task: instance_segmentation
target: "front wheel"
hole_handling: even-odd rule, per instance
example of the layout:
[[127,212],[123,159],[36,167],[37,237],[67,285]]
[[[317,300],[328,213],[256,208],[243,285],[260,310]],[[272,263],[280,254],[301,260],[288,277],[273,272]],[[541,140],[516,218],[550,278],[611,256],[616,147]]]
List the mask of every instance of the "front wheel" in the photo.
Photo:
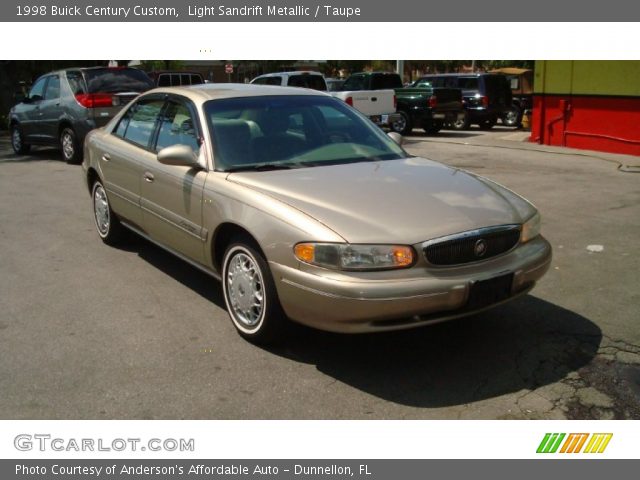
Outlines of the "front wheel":
[[250,237],[240,236],[233,240],[225,252],[223,263],[222,281],[225,301],[229,315],[235,327],[241,336],[250,341],[257,344],[267,344],[273,342],[282,336],[285,324],[285,316],[280,305],[272,275],[265,260],[254,241]]
[[12,148],[15,154],[20,155],[24,155],[30,152],[30,145],[25,142],[24,136],[21,129],[19,125],[15,124],[11,128],[11,142]]
[[99,180],[94,183],[92,190],[94,217],[95,223],[98,234],[104,243],[109,245],[113,245],[121,241],[125,233],[124,228],[117,217],[111,209],[105,188]]
[[75,164],[80,163],[81,157],[75,132],[70,128],[67,127],[62,130],[60,136],[60,146],[62,151],[63,157],[66,162],[70,164]]
[[399,118],[395,121],[391,123],[391,130],[402,135],[407,135],[412,132],[412,128],[411,120],[409,116],[406,112],[401,111],[397,113],[399,114]]

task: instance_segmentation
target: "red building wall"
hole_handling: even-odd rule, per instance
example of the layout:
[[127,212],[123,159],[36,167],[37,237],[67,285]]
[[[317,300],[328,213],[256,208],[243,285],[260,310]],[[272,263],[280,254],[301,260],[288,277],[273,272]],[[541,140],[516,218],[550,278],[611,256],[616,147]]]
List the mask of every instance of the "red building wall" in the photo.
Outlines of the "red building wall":
[[[640,156],[640,95],[633,95],[636,91],[640,91],[640,62],[613,62],[609,61],[597,62],[536,62],[536,70],[539,63],[543,63],[541,75],[537,70],[534,91],[532,129],[531,140],[543,144],[627,154]],[[633,94],[621,96],[620,92]],[[576,63],[581,64],[576,68]]]

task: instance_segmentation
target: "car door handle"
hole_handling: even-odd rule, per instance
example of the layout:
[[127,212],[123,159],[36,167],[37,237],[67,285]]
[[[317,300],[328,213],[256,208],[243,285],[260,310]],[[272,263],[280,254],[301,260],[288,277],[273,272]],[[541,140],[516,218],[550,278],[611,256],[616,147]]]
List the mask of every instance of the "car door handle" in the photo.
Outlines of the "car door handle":
[[154,175],[150,172],[146,171],[143,176],[146,182],[152,183],[154,180]]
[[111,159],[110,155],[105,153],[105,154],[102,155],[101,159],[105,162],[109,162]]

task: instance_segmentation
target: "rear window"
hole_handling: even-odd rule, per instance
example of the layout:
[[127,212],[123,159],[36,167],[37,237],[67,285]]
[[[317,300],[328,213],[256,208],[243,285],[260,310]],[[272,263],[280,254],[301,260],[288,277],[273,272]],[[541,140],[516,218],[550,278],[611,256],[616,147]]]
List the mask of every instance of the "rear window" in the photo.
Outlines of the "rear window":
[[299,75],[293,75],[289,77],[288,82],[288,86],[309,88],[315,90],[326,91],[327,87],[324,78],[320,75],[306,75],[303,74]]
[[402,82],[399,75],[393,74],[375,74],[372,76],[371,89],[373,90],[392,89],[399,88],[403,88]]
[[105,68],[103,69],[93,69],[84,71],[84,76],[88,91],[87,93],[99,93],[144,92],[153,87],[152,81],[145,73],[140,70],[129,68]]

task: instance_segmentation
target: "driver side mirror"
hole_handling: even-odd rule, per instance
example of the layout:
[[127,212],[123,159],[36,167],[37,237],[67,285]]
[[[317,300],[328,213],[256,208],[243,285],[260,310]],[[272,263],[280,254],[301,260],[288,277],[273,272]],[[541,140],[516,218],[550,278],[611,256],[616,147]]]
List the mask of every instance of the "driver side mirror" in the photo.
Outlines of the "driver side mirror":
[[401,147],[404,141],[404,137],[400,134],[396,132],[389,132],[387,135],[397,144]]
[[182,144],[178,144],[169,146],[162,149],[158,152],[157,157],[158,161],[163,164],[169,165],[184,166],[201,169],[202,167],[196,154],[190,146]]

